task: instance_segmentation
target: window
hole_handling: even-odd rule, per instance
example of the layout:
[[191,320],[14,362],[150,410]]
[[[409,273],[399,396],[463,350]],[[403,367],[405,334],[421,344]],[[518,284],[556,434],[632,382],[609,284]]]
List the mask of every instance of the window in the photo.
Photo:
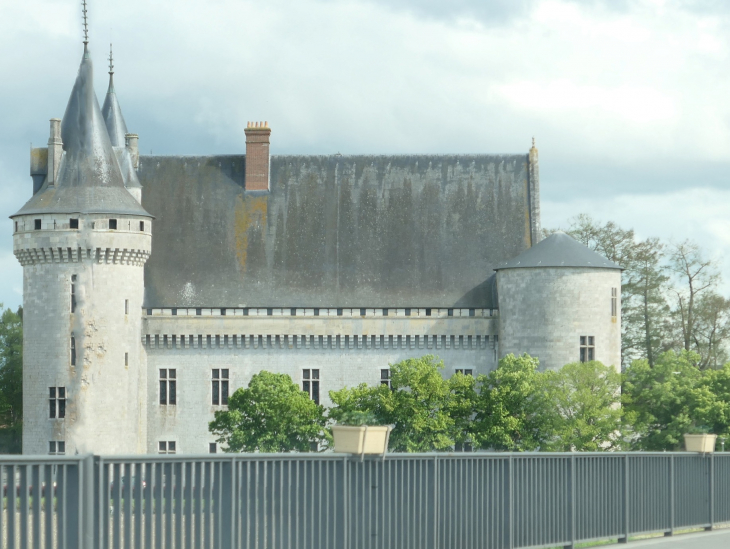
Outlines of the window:
[[34,229],[37,230],[41,230],[42,226],[42,222],[41,219],[35,219],[34,222]]
[[229,369],[212,369],[212,405],[228,405],[229,387]]
[[158,446],[159,450],[159,454],[176,454],[176,441],[159,441]]
[[49,401],[50,405],[49,416],[52,419],[65,419],[65,406],[66,398],[65,387],[49,387]]
[[17,234],[18,230],[18,226],[19,226],[17,221],[15,221],[15,231]]
[[129,367],[128,352],[125,352],[125,353],[124,359],[125,367]]
[[595,340],[594,336],[580,336],[580,362],[587,362],[595,360]]
[[72,275],[71,278],[71,313],[74,313],[76,308],[76,301],[75,284],[77,277],[76,275]]
[[209,452],[210,454],[214,454],[217,453],[217,445],[214,441],[213,443],[209,443]]
[[612,288],[611,291],[611,316],[614,318],[618,317],[617,316],[618,304],[617,300],[618,296],[617,288]]
[[139,228],[140,232],[144,232],[145,228],[145,226],[144,221],[140,221],[139,224]]
[[176,369],[160,369],[160,405],[176,405]]
[[128,315],[129,313],[129,299],[125,300],[125,305],[124,307],[125,315]]
[[469,452],[473,451],[473,447],[471,443],[472,442],[467,441],[465,442],[459,443],[455,443],[455,451],[458,452]]
[[69,225],[70,229],[78,229],[79,227],[79,219],[77,218],[71,218],[69,221]]
[[74,366],[76,365],[76,351],[75,338],[73,335],[70,339],[70,351],[71,365]]
[[303,369],[303,383],[302,387],[304,392],[306,392],[315,403],[319,405],[319,369]]
[[389,369],[381,369],[380,384],[388,386],[388,388],[392,388],[390,375],[391,373]]
[[460,374],[466,375],[473,376],[473,369],[455,369],[455,373],[462,373]]
[[49,455],[65,455],[65,441],[49,441]]
[[109,219],[109,229],[112,230],[116,230],[117,228],[117,219]]

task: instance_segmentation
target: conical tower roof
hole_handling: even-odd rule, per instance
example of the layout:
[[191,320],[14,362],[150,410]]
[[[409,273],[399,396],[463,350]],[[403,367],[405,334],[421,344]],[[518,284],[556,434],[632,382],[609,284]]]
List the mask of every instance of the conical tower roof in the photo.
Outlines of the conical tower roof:
[[496,267],[495,271],[507,269],[553,267],[575,267],[592,268],[621,269],[621,267],[580,243],[568,235],[562,232],[556,232],[520,254],[516,257]]
[[61,161],[56,185],[45,184],[15,215],[42,213],[100,213],[142,215],[151,217],[125,188],[123,177],[93,88],[93,67],[88,51],[85,47],[77,78],[71,93],[61,127],[64,154]]
[[115,91],[114,84],[113,58],[110,47],[109,84],[102,110],[102,115],[108,131],[111,143],[113,147],[125,147],[125,135],[128,133],[127,128]]

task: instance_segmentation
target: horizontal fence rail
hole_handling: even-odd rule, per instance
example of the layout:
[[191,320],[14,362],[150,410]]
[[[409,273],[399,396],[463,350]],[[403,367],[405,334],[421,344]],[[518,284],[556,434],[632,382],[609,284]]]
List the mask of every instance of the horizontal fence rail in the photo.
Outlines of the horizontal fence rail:
[[627,540],[632,534],[671,533],[680,528],[712,528],[715,524],[730,522],[730,454],[662,453],[527,453],[391,454],[373,459],[326,454],[235,454],[212,456],[152,456],[0,457],[0,479],[4,493],[0,510],[0,547],[111,549],[133,548],[370,549],[504,549],[569,546],[579,542],[607,539]]

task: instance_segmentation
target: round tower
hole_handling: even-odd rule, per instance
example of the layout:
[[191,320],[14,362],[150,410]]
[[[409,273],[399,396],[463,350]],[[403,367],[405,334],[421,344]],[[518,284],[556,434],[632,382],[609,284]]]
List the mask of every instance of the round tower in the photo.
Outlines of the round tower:
[[12,218],[14,229],[14,253],[22,265],[24,282],[23,454],[94,452],[98,454],[138,453],[146,452],[146,363],[141,340],[144,265],[151,251],[152,218],[128,191],[93,89],[92,64],[85,44],[82,62],[62,121],[51,120],[47,175],[41,187]]
[[539,359],[541,369],[558,369],[571,362],[595,360],[619,368],[621,364],[621,268],[563,233],[555,233],[496,269],[499,306],[499,356],[527,353]]

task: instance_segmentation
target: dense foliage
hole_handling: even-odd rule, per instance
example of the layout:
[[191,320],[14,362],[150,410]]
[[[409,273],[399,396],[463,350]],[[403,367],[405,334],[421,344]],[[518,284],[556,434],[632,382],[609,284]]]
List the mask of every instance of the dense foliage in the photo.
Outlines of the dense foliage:
[[292,451],[307,452],[326,441],[324,408],[313,401],[285,374],[276,374],[263,371],[253,376],[247,388],[240,388],[230,396],[227,411],[215,411],[215,418],[209,425],[210,431],[218,437],[218,442],[224,444],[224,452],[287,452]]
[[[0,453],[21,453],[22,436],[22,307],[16,313],[6,308],[0,317]],[[0,311],[3,307],[0,303]]]

